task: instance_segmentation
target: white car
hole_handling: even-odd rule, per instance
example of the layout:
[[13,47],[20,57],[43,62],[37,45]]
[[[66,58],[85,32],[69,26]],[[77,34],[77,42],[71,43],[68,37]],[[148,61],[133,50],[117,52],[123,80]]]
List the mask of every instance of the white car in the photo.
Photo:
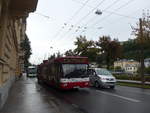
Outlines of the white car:
[[100,68],[93,68],[88,70],[88,74],[90,79],[90,84],[93,86],[103,88],[107,88],[108,87],[114,89],[115,87],[116,82],[116,78],[106,69]]

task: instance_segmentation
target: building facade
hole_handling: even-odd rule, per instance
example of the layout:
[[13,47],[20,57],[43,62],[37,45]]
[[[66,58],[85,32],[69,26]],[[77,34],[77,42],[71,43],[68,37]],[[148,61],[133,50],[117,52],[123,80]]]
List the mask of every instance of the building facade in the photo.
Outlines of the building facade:
[[20,48],[20,43],[24,40],[25,36],[26,26],[26,18],[27,18],[29,13],[35,11],[37,4],[37,0],[0,0],[0,108],[3,106],[7,98],[9,90],[12,84],[15,80],[21,73],[22,72],[23,60],[24,53]]
[[150,67],[150,58],[146,58],[145,60],[144,58],[144,64],[146,68]]
[[126,72],[131,73],[136,73],[140,65],[140,63],[134,60],[130,60],[122,59],[124,60],[115,61],[114,64],[114,68],[119,67]]

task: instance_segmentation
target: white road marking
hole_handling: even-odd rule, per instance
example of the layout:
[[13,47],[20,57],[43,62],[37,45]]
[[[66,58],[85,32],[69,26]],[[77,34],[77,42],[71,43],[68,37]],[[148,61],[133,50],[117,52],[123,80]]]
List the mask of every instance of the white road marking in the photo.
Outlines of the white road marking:
[[135,102],[140,102],[142,101],[138,100],[126,97],[119,95],[107,92],[96,90],[97,92],[101,93],[112,96],[120,98],[128,101]]
[[78,105],[74,104],[72,104],[73,107],[78,108]]

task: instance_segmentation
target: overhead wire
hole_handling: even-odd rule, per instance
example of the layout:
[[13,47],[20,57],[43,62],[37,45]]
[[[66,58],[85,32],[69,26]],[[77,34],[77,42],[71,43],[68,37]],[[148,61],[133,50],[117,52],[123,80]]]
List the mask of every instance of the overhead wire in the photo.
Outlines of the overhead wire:
[[[75,25],[77,25],[82,21],[88,16],[96,9],[101,5],[105,2],[103,1],[107,1],[105,0],[103,0],[97,4],[96,7],[95,7],[91,10],[84,16],[79,20],[77,21]],[[69,31],[65,33],[64,34],[61,39],[69,33],[71,31]]]
[[[133,19],[138,19],[135,17],[133,17],[126,15],[114,12],[115,11],[111,11],[101,10],[104,12],[109,13],[109,15],[113,15],[111,14],[116,15],[123,17]],[[85,5],[91,8],[93,8],[90,12],[80,19],[82,21],[78,21],[75,25],[84,20],[84,18],[94,11],[100,3],[95,7],[91,7],[93,6]],[[126,6],[133,1],[135,0],[130,1],[127,2],[123,5],[122,5],[116,9],[114,10],[118,10]],[[115,2],[114,0],[114,4],[116,2],[117,4],[118,0],[116,0]],[[62,36],[64,36],[69,32],[72,30],[69,31]],[[61,39],[62,39],[66,37],[61,37]],[[106,0],[103,0],[101,3],[105,1]],[[108,6],[107,8],[109,8]]]
[[[121,17],[113,21],[112,24],[116,24],[114,23],[119,22],[119,20],[124,18],[122,15]],[[142,9],[138,9],[133,12],[129,14],[129,16],[135,14],[141,10]],[[137,19],[138,19],[138,18],[137,17]]]
[[[103,10],[101,11],[104,12],[108,13],[110,14],[106,16],[108,17],[112,15],[112,14],[124,17],[133,19],[137,19],[137,18],[125,15],[121,14],[111,11],[107,11],[107,9],[108,9],[118,2],[120,1],[118,0],[114,1],[113,3]],[[128,5],[129,4],[135,0],[130,1],[132,0],[129,1],[127,2],[116,9],[115,10],[115,11],[120,9]],[[90,22],[94,21],[93,20],[89,20],[84,26]],[[89,27],[92,28],[92,26],[96,26],[95,25],[95,24]],[[80,32],[82,33],[85,31]],[[90,5],[90,7],[91,7],[91,6]],[[106,17],[105,16],[105,18],[106,18]],[[104,19],[104,18],[103,17],[103,19]],[[101,18],[101,20],[102,20],[102,19]],[[97,22],[96,23],[97,25]],[[94,28],[95,27],[93,27],[93,28]]]
[[48,19],[50,19],[50,17],[41,13],[37,12],[34,13],[38,15],[39,15]]
[[[105,16],[103,19],[112,15],[113,14],[124,17],[134,19],[138,19],[135,17],[133,17],[121,14],[111,11],[107,11],[107,9],[111,8],[112,6],[118,2],[120,1],[117,0],[113,2],[113,3],[103,10],[101,11],[104,12],[109,13],[109,15]],[[119,10],[128,5],[135,0],[129,0],[129,1],[122,5],[113,11]],[[90,22],[88,21],[84,26]],[[82,31],[81,33],[80,31],[80,34],[84,32],[86,31]],[[91,28],[93,26],[92,24]],[[92,21],[91,19],[90,21]],[[101,28],[103,28],[102,26]]]
[[[100,22],[104,20],[114,14],[114,15],[123,16],[121,17],[131,18],[135,19],[135,17],[132,17],[121,14],[115,13],[117,12],[110,11],[102,10],[102,12],[110,13],[108,15],[99,20],[95,22],[92,26],[94,26]],[[115,11],[119,10],[123,8],[128,5],[134,1],[136,0],[129,0],[129,1],[119,7],[114,10]]]
[[[118,2],[122,0],[115,0],[113,3],[108,6],[103,10],[102,11],[102,12],[105,11],[110,8],[114,6],[114,4],[118,3]],[[84,24],[84,26],[91,22],[95,19],[95,17],[86,22],[86,24]],[[83,32],[84,31],[80,32],[83,33]]]
[[[70,19],[69,19],[67,23],[69,23],[76,15],[80,13],[80,12],[86,5],[90,0],[86,0],[85,3],[83,3],[81,8],[78,9]],[[56,35],[53,36],[56,38],[58,36],[63,29],[61,27],[60,29],[57,33],[56,31]]]
[[[128,15],[119,14],[115,12],[109,11],[107,12],[106,10],[106,13],[110,13],[108,15],[102,18],[102,19],[94,23],[91,27],[93,26],[97,26],[95,25],[98,24],[99,21],[101,22],[105,20],[110,16],[114,14],[122,17],[123,18],[138,19],[136,17],[126,16]],[[115,11],[117,11],[125,7],[134,1],[136,0],[129,0],[129,1],[119,7],[114,10]],[[104,12],[104,11],[103,10],[103,12]],[[113,23],[114,23],[114,22],[113,21]]]
[[[103,10],[101,11],[106,11],[108,9],[112,7],[117,3],[122,0],[116,0],[108,6]],[[96,17],[93,18],[86,22],[87,23],[82,26],[86,26],[88,23],[92,22],[95,18]],[[86,31],[84,31],[84,30],[79,33],[81,34]],[[72,34],[68,36],[69,38]],[[118,10],[120,8],[119,6]],[[92,27],[91,26],[91,28],[92,28]],[[93,26],[93,28],[94,28],[94,27]],[[76,32],[75,31],[75,33],[76,33]]]

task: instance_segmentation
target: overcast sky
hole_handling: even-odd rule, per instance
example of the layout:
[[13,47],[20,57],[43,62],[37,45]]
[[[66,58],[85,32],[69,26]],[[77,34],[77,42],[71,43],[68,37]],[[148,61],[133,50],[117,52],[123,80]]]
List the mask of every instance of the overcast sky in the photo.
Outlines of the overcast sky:
[[[108,35],[112,38],[118,38],[121,42],[129,39],[134,37],[131,34],[132,30],[131,25],[135,26],[141,16],[144,9],[146,13],[150,8],[150,0],[39,0],[36,12],[30,14],[27,20],[27,34],[31,42],[32,51],[32,55],[30,59],[31,62],[36,64],[40,63],[44,59],[46,59],[52,54],[59,51],[62,53],[69,49],[75,48],[74,43],[77,36],[81,35],[85,35],[89,41],[90,39],[94,40],[98,40],[99,36]],[[94,13],[98,10],[102,11],[102,15],[97,15]]]

